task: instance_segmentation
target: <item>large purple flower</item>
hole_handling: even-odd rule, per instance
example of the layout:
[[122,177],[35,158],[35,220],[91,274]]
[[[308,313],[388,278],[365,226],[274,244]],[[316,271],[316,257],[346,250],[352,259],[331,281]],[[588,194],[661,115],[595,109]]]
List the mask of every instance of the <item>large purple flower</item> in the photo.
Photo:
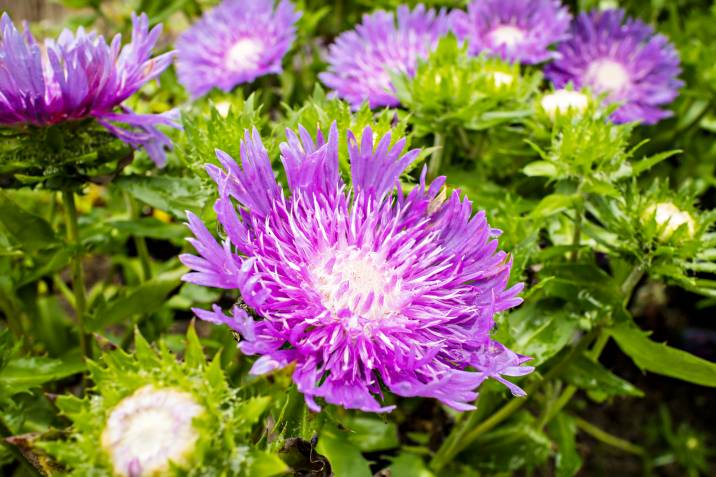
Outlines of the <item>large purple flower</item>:
[[474,0],[468,6],[467,12],[458,9],[451,13],[452,30],[460,40],[467,40],[470,54],[476,55],[486,52],[499,56],[506,60],[529,64],[539,63],[555,58],[555,52],[548,50],[550,46],[568,37],[571,16],[567,8],[562,6],[559,0]]
[[618,123],[638,121],[648,124],[653,124],[671,115],[670,111],[664,110],[659,107],[673,101],[678,95],[678,89],[684,84],[677,78],[681,71],[678,53],[665,36],[655,33],[653,29],[639,20],[625,19],[623,10],[607,10],[580,14],[572,28],[572,39],[559,45],[560,59],[546,67],[546,76],[559,88],[570,82],[577,88],[588,87],[597,93],[606,94],[607,103],[621,103],[620,107],[613,113],[612,120]]
[[449,28],[448,19],[444,11],[426,10],[422,4],[411,11],[407,6],[398,7],[397,15],[382,10],[364,16],[362,22],[355,30],[342,33],[330,47],[327,58],[329,69],[320,75],[320,79],[340,97],[357,107],[367,100],[371,108],[383,106],[397,106],[399,102],[393,92],[390,75],[394,73],[414,74],[419,59],[426,57]]
[[375,412],[390,411],[375,399],[386,389],[400,396],[434,397],[459,410],[472,409],[477,387],[489,377],[502,381],[518,396],[524,392],[501,377],[526,375],[532,368],[520,366],[528,358],[515,354],[489,338],[494,314],[520,304],[520,284],[507,289],[511,259],[497,248],[498,231],[489,227],[484,212],[472,215],[472,204],[456,191],[446,198],[443,177],[427,186],[424,172],[418,185],[407,194],[400,190],[399,176],[420,152],[415,150],[401,156],[405,139],[392,146],[389,134],[375,144],[372,129],[366,128],[359,142],[348,132],[352,179],[351,187],[342,182],[338,166],[338,133],[334,124],[326,142],[319,132],[316,143],[302,127],[297,135],[289,130],[280,154],[291,193],[287,195],[275,179],[270,160],[257,132],[247,133],[241,147],[241,168],[225,152],[216,152],[223,169],[210,165],[207,170],[220,189],[215,211],[227,237],[219,244],[198,217],[189,214],[189,225],[195,237],[190,240],[200,256],[184,255],[179,258],[193,271],[185,276],[187,282],[212,287],[240,290],[244,302],[256,312],[257,321],[236,305],[228,316],[216,305],[212,311],[194,310],[201,319],[226,324],[241,335],[240,349],[247,354],[260,354],[251,371],[259,375],[295,362],[294,380],[311,409],[318,410],[316,396],[336,405]]
[[274,8],[274,0],[224,0],[220,5],[207,13],[194,25],[180,36],[176,44],[178,51],[177,71],[180,81],[194,97],[200,97],[216,87],[228,92],[238,84],[250,82],[263,75],[282,72],[282,59],[295,39],[295,23],[300,17],[289,0],[283,0]]
[[[156,128],[160,124],[178,127],[167,115],[152,115],[136,114],[120,104],[140,89],[146,83],[158,77],[173,59],[171,52],[152,58],[151,52],[161,32],[161,25],[149,31],[147,15],[132,16],[133,26],[132,41],[122,48],[120,35],[116,35],[109,46],[103,37],[80,28],[75,34],[65,29],[57,40],[47,39],[41,48],[27,28],[23,34],[18,31],[8,15],[3,14],[0,24],[0,124],[45,126],[92,117],[121,139],[134,147],[144,147],[155,162],[161,166],[165,160],[164,148],[172,146],[169,138]],[[117,122],[130,127],[119,127]]]

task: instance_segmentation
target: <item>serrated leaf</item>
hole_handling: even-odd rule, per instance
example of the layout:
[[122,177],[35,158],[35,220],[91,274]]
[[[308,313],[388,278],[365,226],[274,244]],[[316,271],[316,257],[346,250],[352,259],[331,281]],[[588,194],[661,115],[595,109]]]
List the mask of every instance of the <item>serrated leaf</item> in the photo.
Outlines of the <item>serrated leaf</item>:
[[636,327],[633,323],[623,322],[609,329],[609,332],[624,353],[630,356],[638,367],[644,370],[705,386],[716,387],[716,364],[693,355],[685,351],[674,348],[661,343],[657,343],[648,338],[648,334]]

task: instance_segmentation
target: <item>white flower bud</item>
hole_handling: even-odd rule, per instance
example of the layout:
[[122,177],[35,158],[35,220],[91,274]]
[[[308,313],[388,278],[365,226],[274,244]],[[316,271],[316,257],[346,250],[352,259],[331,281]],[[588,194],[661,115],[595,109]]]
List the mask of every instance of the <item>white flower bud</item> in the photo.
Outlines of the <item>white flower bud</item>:
[[671,202],[662,202],[649,206],[644,213],[644,219],[649,220],[654,219],[660,231],[659,238],[662,241],[668,241],[679,228],[685,224],[688,238],[692,238],[695,233],[695,221],[689,213],[680,209]]
[[498,71],[490,72],[490,77],[496,89],[500,89],[503,87],[508,87],[513,84],[515,79],[513,75],[511,74]]
[[571,111],[575,111],[579,113],[585,111],[589,103],[589,99],[585,94],[575,91],[566,90],[562,89],[546,95],[541,99],[541,106],[549,117],[553,120],[559,115],[565,114]]
[[227,101],[219,101],[221,102],[217,102],[214,106],[218,113],[222,118],[226,118],[228,115],[230,111],[231,107],[231,103]]
[[142,388],[120,402],[111,411],[102,434],[101,445],[109,455],[116,475],[124,477],[140,477],[152,475],[163,475],[169,467],[170,462],[180,466],[186,463],[186,459],[195,446],[199,436],[192,424],[193,419],[205,410],[191,394],[173,389],[157,389],[150,385]]

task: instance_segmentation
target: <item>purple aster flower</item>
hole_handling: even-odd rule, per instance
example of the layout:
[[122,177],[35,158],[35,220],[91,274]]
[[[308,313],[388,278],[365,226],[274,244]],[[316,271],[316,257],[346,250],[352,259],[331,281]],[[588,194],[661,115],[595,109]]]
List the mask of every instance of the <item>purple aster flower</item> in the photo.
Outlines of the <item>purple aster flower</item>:
[[194,25],[180,36],[176,44],[178,52],[177,70],[180,81],[194,97],[200,97],[215,87],[227,92],[239,84],[249,82],[264,75],[282,72],[282,59],[293,43],[295,36],[295,23],[301,17],[289,0],[283,0],[274,8],[274,0],[224,0],[220,5],[207,13]]
[[572,38],[559,46],[560,58],[546,67],[546,76],[559,88],[570,82],[577,88],[588,87],[597,93],[606,95],[606,102],[621,104],[610,119],[618,123],[638,121],[648,124],[653,124],[671,115],[670,111],[662,110],[660,106],[670,103],[678,96],[678,89],[684,84],[677,78],[681,71],[678,53],[665,36],[655,33],[653,29],[639,20],[627,18],[622,10],[607,10],[580,14],[572,28]]
[[255,129],[241,144],[241,167],[221,150],[216,152],[223,169],[211,164],[206,168],[220,190],[215,210],[226,237],[219,243],[197,217],[189,213],[190,240],[199,254],[179,257],[192,271],[183,279],[204,286],[239,290],[245,303],[255,311],[256,320],[238,305],[227,315],[216,305],[211,311],[194,310],[199,318],[229,326],[243,337],[239,345],[243,353],[260,355],[251,372],[258,375],[295,363],[294,381],[311,409],[319,410],[315,397],[340,406],[374,412],[391,411],[377,402],[384,389],[401,396],[433,397],[459,410],[472,409],[477,387],[489,377],[506,383],[517,396],[524,393],[502,377],[524,375],[533,368],[521,366],[528,358],[515,354],[490,339],[494,314],[518,305],[521,285],[507,287],[511,264],[509,256],[497,248],[499,231],[489,227],[483,211],[473,216],[471,203],[456,191],[446,198],[444,176],[427,185],[424,170],[419,184],[406,194],[400,188],[399,176],[418,155],[417,149],[403,155],[404,138],[391,145],[390,133],[375,143],[372,129],[365,128],[360,142],[348,131],[348,143],[352,180],[351,187],[342,182],[338,165],[338,133],[334,123],[326,141],[320,131],[315,142],[305,129],[290,131],[280,149],[290,195],[276,182],[269,158]]
[[0,26],[0,124],[9,125],[29,124],[40,127],[92,117],[118,137],[133,147],[144,147],[155,162],[161,166],[165,161],[164,148],[171,145],[170,139],[156,127],[161,124],[178,127],[169,115],[154,115],[136,114],[120,104],[148,82],[158,77],[169,65],[173,56],[171,52],[152,58],[151,52],[161,32],[161,25],[149,30],[147,15],[132,16],[133,25],[132,42],[122,47],[119,33],[108,45],[103,37],[80,28],[74,33],[65,29],[57,40],[47,39],[41,48],[26,26],[23,34],[19,32],[7,14],[3,14]]
[[394,95],[390,74],[395,72],[414,76],[419,58],[426,58],[449,28],[447,14],[443,11],[426,10],[423,5],[419,5],[411,11],[407,6],[402,6],[397,9],[397,15],[382,10],[364,16],[362,22],[355,30],[342,33],[330,47],[327,58],[329,69],[320,75],[320,80],[335,91],[335,95],[346,100],[354,107],[359,107],[364,101],[368,101],[371,108],[383,106],[396,106],[400,103]]
[[567,38],[570,24],[572,18],[567,8],[562,6],[559,0],[474,0],[468,6],[467,12],[460,10],[453,11],[451,15],[452,28],[458,38],[467,41],[470,54],[477,55],[483,52],[488,52],[509,61],[515,61],[526,64],[535,64],[550,60],[556,56],[554,52],[549,50],[549,46]]

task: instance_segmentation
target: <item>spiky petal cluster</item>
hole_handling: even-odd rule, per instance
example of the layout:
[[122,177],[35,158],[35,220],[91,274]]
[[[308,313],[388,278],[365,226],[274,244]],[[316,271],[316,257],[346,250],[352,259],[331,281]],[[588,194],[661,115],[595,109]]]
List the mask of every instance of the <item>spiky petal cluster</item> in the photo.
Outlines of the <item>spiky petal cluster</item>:
[[[164,148],[171,145],[170,139],[156,128],[161,124],[178,127],[168,115],[154,115],[136,114],[120,104],[148,82],[158,77],[169,65],[173,56],[171,52],[152,58],[151,52],[161,33],[161,24],[149,31],[147,15],[132,16],[133,25],[132,42],[122,47],[120,34],[116,35],[109,46],[103,37],[80,28],[74,33],[65,29],[57,40],[47,39],[41,48],[27,28],[21,34],[6,13],[0,23],[0,124],[46,126],[63,122],[93,117],[108,130],[133,147],[144,147],[152,159],[160,166],[165,162]],[[119,127],[117,122],[130,127]]]
[[567,38],[570,24],[572,18],[567,8],[562,6],[559,0],[474,0],[468,5],[467,12],[458,9],[451,13],[452,28],[458,38],[467,41],[470,54],[476,55],[486,52],[499,56],[505,60],[519,62],[525,64],[536,64],[552,59],[556,56],[554,52],[549,50],[550,46]]
[[391,411],[377,401],[383,387],[398,395],[432,397],[460,410],[470,409],[478,386],[489,377],[505,382],[516,395],[523,391],[501,377],[527,374],[532,368],[519,366],[529,358],[517,355],[490,339],[494,314],[520,304],[521,284],[507,289],[511,259],[497,248],[499,232],[488,225],[483,211],[473,216],[471,203],[456,191],[445,198],[443,177],[427,186],[424,172],[418,185],[407,194],[398,189],[400,175],[419,153],[416,149],[403,155],[404,138],[392,145],[389,133],[375,144],[372,129],[364,129],[360,142],[348,131],[352,186],[344,184],[338,168],[338,133],[334,124],[326,140],[319,132],[316,143],[303,127],[297,134],[289,130],[280,150],[291,195],[276,183],[270,160],[257,132],[247,133],[241,147],[241,167],[223,152],[216,152],[223,169],[210,164],[207,170],[220,189],[215,211],[227,237],[219,244],[197,217],[189,213],[190,240],[199,255],[183,255],[180,260],[193,271],[184,277],[188,282],[211,287],[240,290],[244,302],[261,318],[257,322],[238,305],[227,315],[216,305],[212,311],[194,310],[201,319],[226,324],[241,335],[240,349],[246,354],[260,354],[251,371],[257,375],[295,363],[293,378],[311,408],[318,411],[316,396],[336,405],[373,412]]
[[295,23],[300,17],[289,0],[281,0],[274,9],[274,0],[224,0],[219,6],[209,11],[194,25],[180,36],[176,43],[178,51],[177,71],[180,81],[194,97],[202,96],[215,87],[227,92],[239,84],[253,81],[260,76],[282,72],[282,59],[295,39]]
[[559,88],[571,82],[577,88],[588,87],[597,93],[606,94],[607,103],[617,103],[622,104],[613,114],[611,119],[618,123],[638,121],[651,125],[672,114],[660,107],[675,100],[682,82],[677,78],[681,71],[678,53],[665,36],[655,33],[652,28],[639,20],[627,18],[622,10],[607,10],[581,14],[574,23],[572,30],[572,38],[559,46],[560,58],[546,67],[546,76]]
[[355,30],[342,33],[330,47],[327,58],[330,68],[319,76],[323,83],[334,90],[336,95],[356,107],[367,101],[371,108],[386,106],[396,106],[400,103],[395,96],[391,82],[391,73],[414,74],[418,59],[427,57],[439,40],[447,31],[449,27],[447,16],[444,11],[426,10],[423,5],[419,5],[411,11],[407,6],[400,6],[395,14],[380,10],[365,16]]

